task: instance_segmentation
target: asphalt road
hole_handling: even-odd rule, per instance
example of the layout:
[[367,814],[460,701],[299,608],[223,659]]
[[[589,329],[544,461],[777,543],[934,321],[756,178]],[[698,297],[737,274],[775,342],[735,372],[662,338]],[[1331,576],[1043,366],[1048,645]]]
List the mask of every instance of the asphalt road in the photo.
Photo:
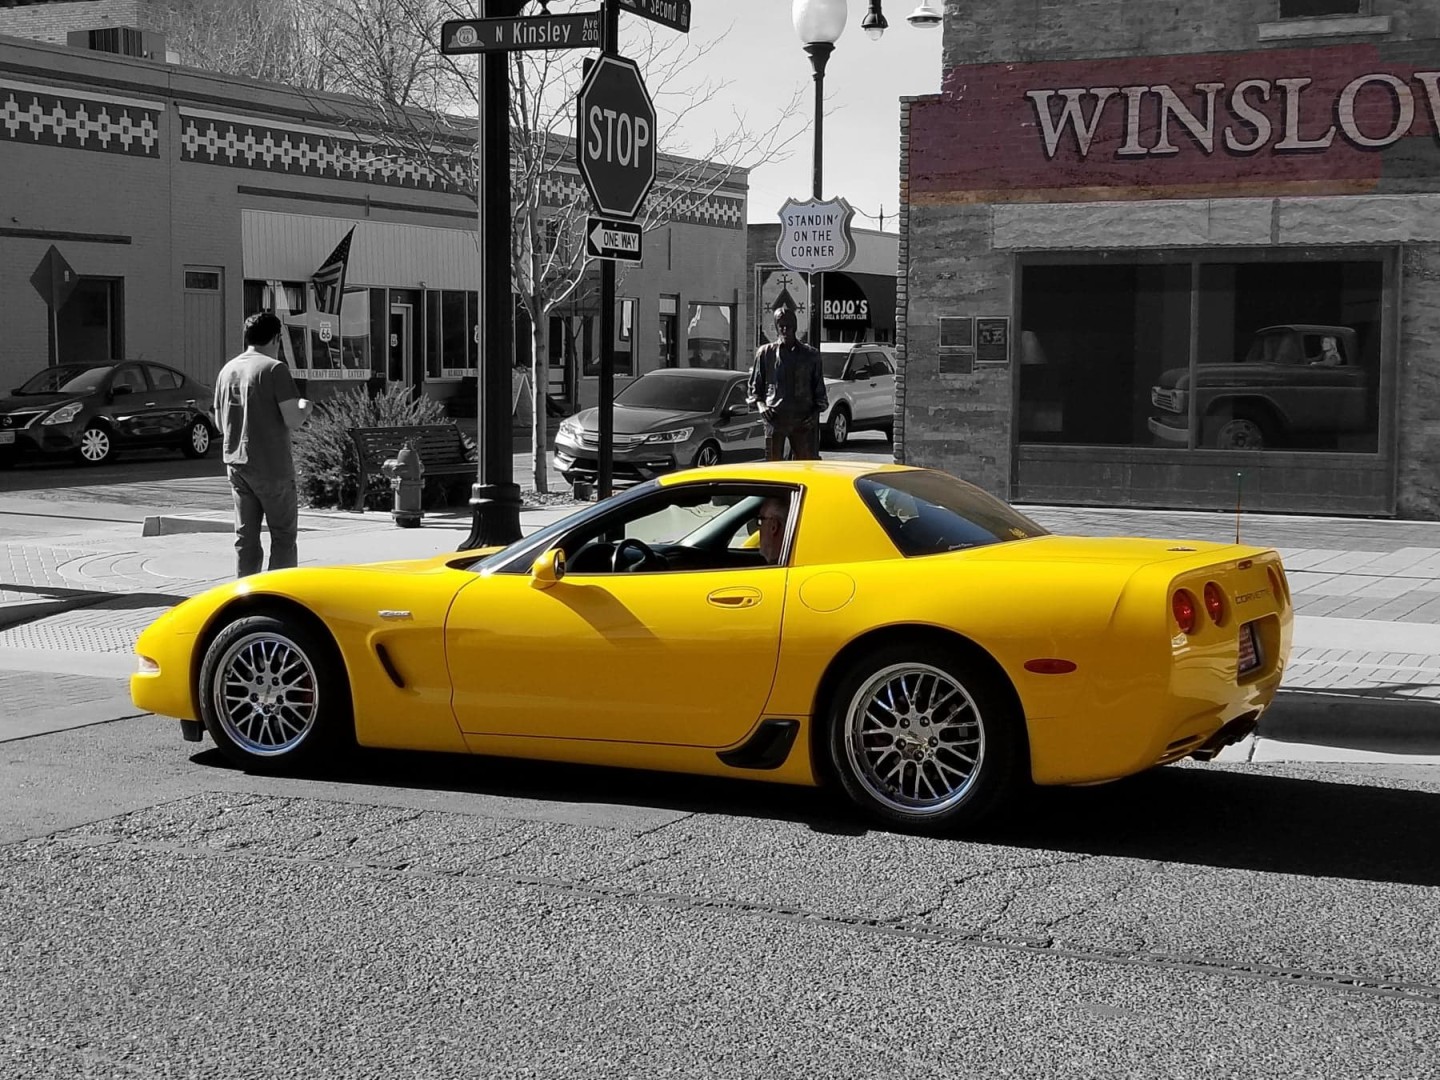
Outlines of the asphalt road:
[[264,778],[229,769],[210,744],[183,744],[173,721],[136,718],[0,745],[0,1075],[19,1077],[835,1077],[1420,1077],[1440,1074],[1439,777],[1422,767],[1170,767],[1112,786],[1039,793],[1021,812],[982,835],[935,841],[874,830],[823,792],[619,771],[376,752],[322,777]]

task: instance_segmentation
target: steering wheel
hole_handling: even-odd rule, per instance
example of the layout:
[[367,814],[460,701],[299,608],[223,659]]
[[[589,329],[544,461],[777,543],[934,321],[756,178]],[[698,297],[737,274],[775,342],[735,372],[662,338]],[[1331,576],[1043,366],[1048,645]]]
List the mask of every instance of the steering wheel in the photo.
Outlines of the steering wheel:
[[[661,557],[642,541],[634,538],[624,538],[616,544],[612,556],[612,572],[633,572],[665,565]],[[626,551],[634,551],[639,553],[639,559],[633,563],[628,561],[625,556]]]

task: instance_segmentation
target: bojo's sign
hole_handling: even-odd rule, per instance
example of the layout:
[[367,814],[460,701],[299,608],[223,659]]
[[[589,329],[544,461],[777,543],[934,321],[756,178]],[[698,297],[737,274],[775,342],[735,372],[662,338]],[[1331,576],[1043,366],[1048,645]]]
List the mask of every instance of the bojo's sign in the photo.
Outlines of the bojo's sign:
[[779,212],[782,227],[776,249],[777,259],[783,266],[795,272],[812,273],[843,269],[853,260],[855,252],[851,227],[854,210],[844,198],[838,198],[827,201],[810,200],[801,202],[789,198]]

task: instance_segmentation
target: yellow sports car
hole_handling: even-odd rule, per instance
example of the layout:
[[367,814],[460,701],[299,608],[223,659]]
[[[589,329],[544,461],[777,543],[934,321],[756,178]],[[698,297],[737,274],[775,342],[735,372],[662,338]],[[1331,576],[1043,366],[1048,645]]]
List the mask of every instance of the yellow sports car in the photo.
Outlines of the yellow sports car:
[[1104,782],[1188,756],[1207,759],[1251,731],[1278,688],[1290,647],[1292,612],[1281,560],[1273,550],[1229,544],[1056,536],[979,489],[938,471],[854,462],[799,462],[709,467],[662,478],[586,508],[504,549],[444,554],[427,560],[269,572],[215,588],[170,610],[141,634],[131,692],[138,708],[182,719],[183,736],[198,741],[203,727],[227,755],[249,769],[314,760],[350,744],[614,765],[812,785],[834,781],[860,806],[891,825],[934,831],[976,821],[1027,782],[1046,785]]

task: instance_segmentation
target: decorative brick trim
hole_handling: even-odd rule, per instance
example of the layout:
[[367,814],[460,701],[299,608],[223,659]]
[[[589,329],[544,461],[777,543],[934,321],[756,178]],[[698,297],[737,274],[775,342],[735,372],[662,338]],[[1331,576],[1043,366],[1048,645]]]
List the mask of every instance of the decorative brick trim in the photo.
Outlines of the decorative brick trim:
[[0,79],[0,140],[151,158],[160,157],[160,116],[163,104],[79,93],[74,91]]

